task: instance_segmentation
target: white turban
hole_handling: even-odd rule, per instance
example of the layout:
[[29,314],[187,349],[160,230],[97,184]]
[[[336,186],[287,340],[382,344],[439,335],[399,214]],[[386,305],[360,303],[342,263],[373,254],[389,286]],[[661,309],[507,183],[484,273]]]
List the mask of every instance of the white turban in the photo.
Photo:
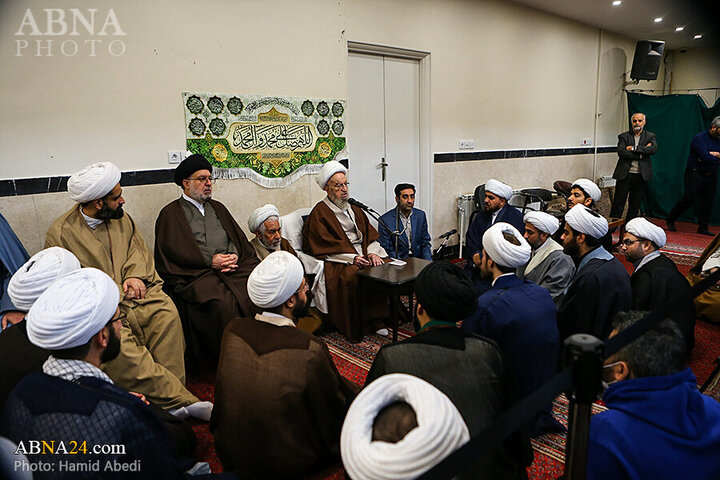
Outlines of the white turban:
[[494,179],[489,179],[485,184],[484,188],[486,192],[490,192],[494,194],[504,198],[508,201],[512,198],[513,192],[510,186],[499,181]]
[[565,218],[567,224],[575,230],[600,240],[608,231],[608,221],[602,216],[593,212],[585,205],[577,204],[566,213]]
[[121,173],[117,166],[110,162],[99,162],[91,165],[72,175],[69,179],[67,185],[68,191],[72,200],[78,203],[84,203],[101,198],[110,193],[119,182],[121,178]]
[[[497,222],[488,229],[484,234],[482,238],[482,244],[485,251],[493,261],[499,265],[510,268],[516,268],[525,264],[529,261],[531,254],[531,247],[517,229],[513,226],[504,222]],[[508,233],[514,236],[521,244],[516,245],[505,239],[503,233]]]
[[652,241],[658,248],[662,248],[666,243],[666,235],[663,229],[655,225],[644,218],[640,217],[635,217],[626,224],[625,231],[635,236]]
[[[395,373],[382,376],[361,391],[350,406],[343,425],[341,436],[341,452],[343,464],[352,480],[414,479],[434,466],[469,440],[469,432],[461,415],[450,399],[430,383],[411,375]],[[418,426],[396,443],[372,440],[373,422],[383,408],[397,401],[404,401],[412,407],[416,414]]]
[[118,288],[113,279],[100,270],[93,268],[82,268],[60,278],[43,292],[31,308],[26,317],[28,338],[34,345],[49,350],[67,349],[84,345],[111,320],[121,299]]
[[327,183],[332,176],[339,172],[347,174],[347,168],[343,166],[340,162],[333,160],[325,164],[320,172],[317,176],[316,180],[321,189],[324,189]]
[[279,217],[279,211],[273,204],[267,204],[254,210],[251,214],[248,220],[248,227],[250,232],[255,232],[269,217],[274,216]]
[[247,291],[252,302],[257,306],[264,309],[277,307],[289,299],[299,288],[304,277],[304,272],[300,259],[285,251],[276,251],[267,256],[260,264],[256,266],[249,276],[247,283]]
[[573,182],[572,186],[579,186],[585,193],[591,197],[594,202],[598,202],[601,197],[601,191],[597,185],[589,179],[581,178]]
[[544,212],[538,211],[529,211],[524,217],[524,223],[530,223],[541,231],[552,235],[559,229],[559,220],[554,216]]
[[7,291],[10,299],[17,310],[27,313],[40,295],[53,283],[58,279],[81,268],[80,262],[72,253],[62,247],[51,247],[37,253],[15,272],[8,284]]

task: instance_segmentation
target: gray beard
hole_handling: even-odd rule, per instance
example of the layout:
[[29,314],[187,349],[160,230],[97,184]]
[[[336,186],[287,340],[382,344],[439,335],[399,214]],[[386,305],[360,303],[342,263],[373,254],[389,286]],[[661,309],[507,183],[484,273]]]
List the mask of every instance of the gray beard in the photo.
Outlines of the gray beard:
[[261,244],[262,245],[268,250],[272,252],[273,251],[278,251],[280,248],[280,242],[278,242],[277,246],[269,245],[265,244],[265,243],[260,236],[257,237]]
[[330,199],[331,202],[339,208],[344,211],[348,209],[350,205],[348,201],[346,200],[340,199],[336,201],[332,199]]

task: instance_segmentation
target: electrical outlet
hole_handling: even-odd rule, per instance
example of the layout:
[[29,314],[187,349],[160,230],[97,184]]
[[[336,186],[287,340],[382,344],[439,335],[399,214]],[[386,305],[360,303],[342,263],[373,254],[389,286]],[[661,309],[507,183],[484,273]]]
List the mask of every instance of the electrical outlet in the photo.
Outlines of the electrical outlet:
[[171,164],[179,164],[183,159],[183,152],[181,151],[168,151],[168,162]]
[[463,141],[459,141],[459,149],[462,150],[474,149],[475,145],[474,144],[474,140],[467,140]]
[[588,138],[581,138],[580,141],[580,145],[583,146],[588,146],[592,145],[592,139]]

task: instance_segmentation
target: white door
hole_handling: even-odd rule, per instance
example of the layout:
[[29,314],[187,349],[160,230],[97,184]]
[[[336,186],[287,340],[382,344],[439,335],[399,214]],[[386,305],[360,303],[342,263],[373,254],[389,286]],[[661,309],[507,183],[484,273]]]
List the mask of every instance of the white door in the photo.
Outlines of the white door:
[[[381,214],[394,207],[394,186],[399,183],[411,183],[418,187],[420,150],[419,129],[419,62],[415,60],[402,59],[384,56],[350,53],[348,69],[348,126],[349,180],[351,184],[351,196],[370,206]],[[418,200],[425,198],[428,204],[431,192],[418,192]],[[419,201],[418,206],[424,203]]]

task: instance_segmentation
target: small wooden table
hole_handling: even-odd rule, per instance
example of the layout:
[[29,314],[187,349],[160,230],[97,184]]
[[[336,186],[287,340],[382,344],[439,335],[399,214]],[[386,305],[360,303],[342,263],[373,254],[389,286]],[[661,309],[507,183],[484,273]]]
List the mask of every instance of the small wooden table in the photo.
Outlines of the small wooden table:
[[[390,304],[390,318],[393,329],[393,343],[397,342],[397,337],[399,324],[400,302],[399,295],[410,295],[411,318],[413,318],[413,305],[414,282],[418,274],[432,261],[411,257],[405,260],[407,264],[401,267],[387,264],[361,269],[357,272],[360,288],[385,293],[389,296]],[[360,307],[364,310],[364,306]]]

